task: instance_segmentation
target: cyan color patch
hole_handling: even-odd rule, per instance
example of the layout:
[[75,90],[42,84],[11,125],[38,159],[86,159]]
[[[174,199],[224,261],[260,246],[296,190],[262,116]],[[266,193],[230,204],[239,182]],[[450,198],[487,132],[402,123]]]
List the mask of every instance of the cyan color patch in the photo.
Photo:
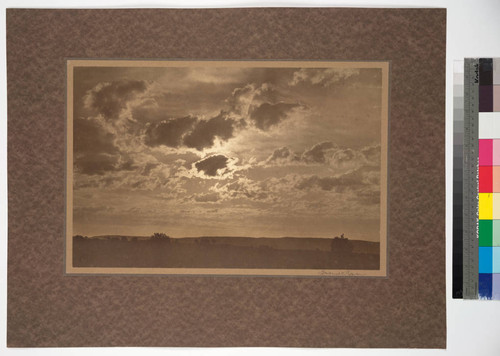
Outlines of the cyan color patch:
[[493,254],[492,247],[479,247],[479,273],[492,273],[493,268],[492,257],[493,259]]

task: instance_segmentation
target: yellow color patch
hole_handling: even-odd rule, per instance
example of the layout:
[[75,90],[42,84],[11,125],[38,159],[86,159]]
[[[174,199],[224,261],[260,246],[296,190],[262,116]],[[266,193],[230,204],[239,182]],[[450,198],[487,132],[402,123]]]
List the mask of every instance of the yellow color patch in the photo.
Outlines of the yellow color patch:
[[479,193],[479,219],[493,219],[493,193]]

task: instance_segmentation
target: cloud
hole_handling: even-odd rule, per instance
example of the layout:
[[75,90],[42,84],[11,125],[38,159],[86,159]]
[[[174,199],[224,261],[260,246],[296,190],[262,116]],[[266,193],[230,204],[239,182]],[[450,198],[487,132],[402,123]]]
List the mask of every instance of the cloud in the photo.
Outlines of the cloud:
[[282,147],[274,150],[272,154],[264,161],[258,164],[264,166],[269,166],[306,165],[327,165],[344,171],[355,170],[365,166],[380,167],[380,145],[369,146],[359,149],[355,149],[340,147],[330,141],[326,141],[314,145],[302,152],[293,152],[289,147]]
[[77,174],[75,181],[75,189],[86,188],[93,188],[120,189],[130,191],[153,191],[159,189],[158,193],[174,196],[185,193],[183,186],[185,178],[177,176],[179,164],[165,165],[157,162],[145,161],[143,156],[142,159],[136,159],[131,167],[129,171],[125,171],[122,166],[118,165],[120,169],[112,168],[103,175],[89,175]]
[[262,181],[254,181],[247,178],[240,177],[240,178],[236,180],[226,184],[220,186],[216,185],[214,189],[218,190],[222,196],[226,199],[231,199],[246,198],[251,200],[260,201],[265,200],[269,198],[269,193],[267,183]]
[[331,156],[329,160],[330,165],[340,168],[349,168],[353,169],[357,167],[360,167],[367,163],[366,158],[360,151],[347,148],[342,148],[332,152]]
[[296,186],[297,189],[302,190],[311,189],[317,187],[323,190],[330,191],[340,185],[340,179],[336,177],[321,177],[315,175],[302,179]]
[[145,176],[149,176],[152,170],[159,166],[159,164],[157,163],[146,163],[142,169],[141,171],[141,175]]
[[133,159],[122,153],[114,143],[115,135],[105,129],[99,120],[95,118],[75,118],[73,122],[75,135],[73,144],[74,160],[74,165],[76,172],[89,175],[102,175],[110,171],[130,170],[134,169]]
[[219,193],[215,192],[208,192],[210,193],[200,194],[195,194],[193,197],[195,201],[200,202],[216,202],[220,200],[220,198]]
[[74,137],[73,148],[75,153],[100,153],[115,154],[118,152],[118,148],[114,144],[115,135],[107,131],[101,124],[98,119],[92,118],[75,118],[73,122]]
[[369,174],[375,170],[371,167],[365,167],[337,176],[332,176],[320,177],[315,175],[304,178],[296,184],[296,188],[300,190],[313,189],[318,188],[325,191],[334,191],[340,193],[349,190],[355,190],[367,186],[375,184],[373,180],[373,174]]
[[300,162],[300,157],[291,150],[290,148],[286,147],[282,147],[277,149],[267,158],[266,163],[267,164],[283,165],[286,164],[293,162]]
[[380,162],[381,154],[381,149],[380,145],[375,145],[373,146],[368,146],[361,149],[361,153],[363,154],[367,161],[372,162]]
[[295,99],[290,97],[290,93],[286,93],[279,90],[275,85],[266,82],[260,85],[253,83],[234,89],[230,97],[226,100],[231,114],[243,120],[248,124],[252,124],[262,131],[266,131],[288,118],[292,110],[296,108],[306,109],[305,105],[298,103]]
[[269,83],[263,83],[260,87],[256,88],[253,98],[254,102],[261,102],[276,103],[284,100],[285,96],[279,92],[277,88],[273,85]]
[[280,101],[284,101],[286,98],[272,85],[268,83],[264,83],[259,86],[253,83],[234,89],[230,97],[226,101],[228,104],[231,111],[242,116],[247,116],[251,108],[258,106],[264,103],[276,103]]
[[289,85],[294,86],[305,82],[314,85],[319,85],[325,87],[327,87],[335,83],[343,81],[355,75],[359,75],[360,71],[359,69],[351,68],[343,68],[345,69],[335,68],[320,69],[314,68],[302,68],[294,73],[292,79],[289,83]]
[[120,81],[107,82],[96,85],[93,89],[89,90],[84,98],[84,103],[87,108],[93,109],[107,118],[117,118],[121,111],[121,110],[125,108],[128,101],[132,99],[138,94],[143,93],[147,90],[148,86],[147,82],[140,80],[118,80]]
[[212,147],[217,136],[222,140],[226,141],[233,137],[234,127],[234,120],[226,116],[222,111],[220,114],[208,120],[199,120],[194,127],[184,138],[184,145],[190,148],[194,148],[201,151],[202,149]]
[[223,155],[216,155],[204,159],[199,161],[194,164],[199,173],[203,171],[205,175],[213,177],[217,175],[219,170],[226,168],[228,162],[228,158]]
[[189,116],[187,117],[170,119],[161,121],[160,123],[154,124],[150,124],[147,128],[145,134],[145,144],[152,147],[162,145],[175,148],[182,146],[183,138],[193,127],[198,121],[198,119],[194,117]]
[[145,132],[145,144],[151,147],[163,145],[174,148],[178,148],[183,146],[201,151],[205,148],[209,148],[213,146],[217,137],[221,140],[226,141],[233,137],[235,120],[227,116],[225,113],[221,112],[220,114],[207,120],[203,120],[192,116],[164,120],[156,124],[149,124]]
[[306,162],[324,163],[328,162],[325,155],[327,151],[337,146],[331,142],[323,142],[313,146],[311,149],[305,151],[302,155],[302,160]]
[[268,130],[272,127],[277,125],[288,117],[292,109],[296,108],[300,106],[299,104],[286,103],[282,102],[274,104],[271,104],[266,102],[252,109],[250,114],[250,118],[254,123],[256,127],[264,131]]
[[345,171],[357,169],[364,166],[374,166],[378,167],[380,164],[380,145],[369,146],[359,149],[355,149],[340,147],[330,141],[326,141],[314,145],[301,153],[292,151],[289,147],[282,147],[274,150],[272,154],[265,160],[259,163],[260,166],[280,166],[313,165],[326,165]]
[[230,97],[226,101],[232,111],[241,115],[245,115],[248,113],[248,109],[253,99],[254,94],[255,90],[255,86],[251,84],[247,84],[246,86],[234,89]]
[[104,153],[97,153],[93,154],[87,154],[79,156],[75,156],[75,160],[74,164],[77,172],[80,173],[90,175],[102,175],[107,172],[115,170],[115,166],[118,161],[118,156]]

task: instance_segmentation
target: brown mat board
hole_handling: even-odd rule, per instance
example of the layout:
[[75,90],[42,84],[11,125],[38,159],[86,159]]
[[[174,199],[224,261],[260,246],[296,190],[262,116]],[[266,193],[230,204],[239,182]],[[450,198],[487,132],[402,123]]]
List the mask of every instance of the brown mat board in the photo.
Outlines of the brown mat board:
[[[49,10],[7,9],[8,135],[8,191],[9,213],[7,344],[11,347],[134,346],[192,346],[375,347],[444,348],[446,343],[445,268],[445,87],[446,9],[281,8],[191,9]],[[67,58],[164,59],[390,61],[388,248],[388,278],[330,278],[194,276],[69,276],[64,274],[65,214],[66,62]]]

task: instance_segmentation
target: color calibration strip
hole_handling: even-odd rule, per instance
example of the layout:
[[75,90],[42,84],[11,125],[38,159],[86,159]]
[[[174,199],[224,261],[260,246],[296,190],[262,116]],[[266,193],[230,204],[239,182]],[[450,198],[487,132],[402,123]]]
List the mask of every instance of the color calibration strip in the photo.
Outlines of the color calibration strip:
[[479,82],[479,59],[470,58],[466,58],[464,64],[464,129],[463,172],[463,299],[478,299],[478,293],[479,275],[478,262],[478,188],[478,163],[479,159],[478,146]]
[[452,294],[453,298],[494,300],[500,300],[500,59],[484,58],[467,58],[462,62],[454,62],[454,146],[453,157],[454,161],[453,178],[453,287]]
[[478,285],[478,298],[483,299],[500,299],[500,59],[482,58],[479,62],[479,89],[478,140],[479,157],[478,178],[479,218],[478,229],[478,266],[479,270]]
[[453,134],[454,132],[453,141],[453,245],[452,249],[453,255],[453,263],[452,298],[463,298],[463,190],[464,128],[464,61],[454,61],[453,100]]

